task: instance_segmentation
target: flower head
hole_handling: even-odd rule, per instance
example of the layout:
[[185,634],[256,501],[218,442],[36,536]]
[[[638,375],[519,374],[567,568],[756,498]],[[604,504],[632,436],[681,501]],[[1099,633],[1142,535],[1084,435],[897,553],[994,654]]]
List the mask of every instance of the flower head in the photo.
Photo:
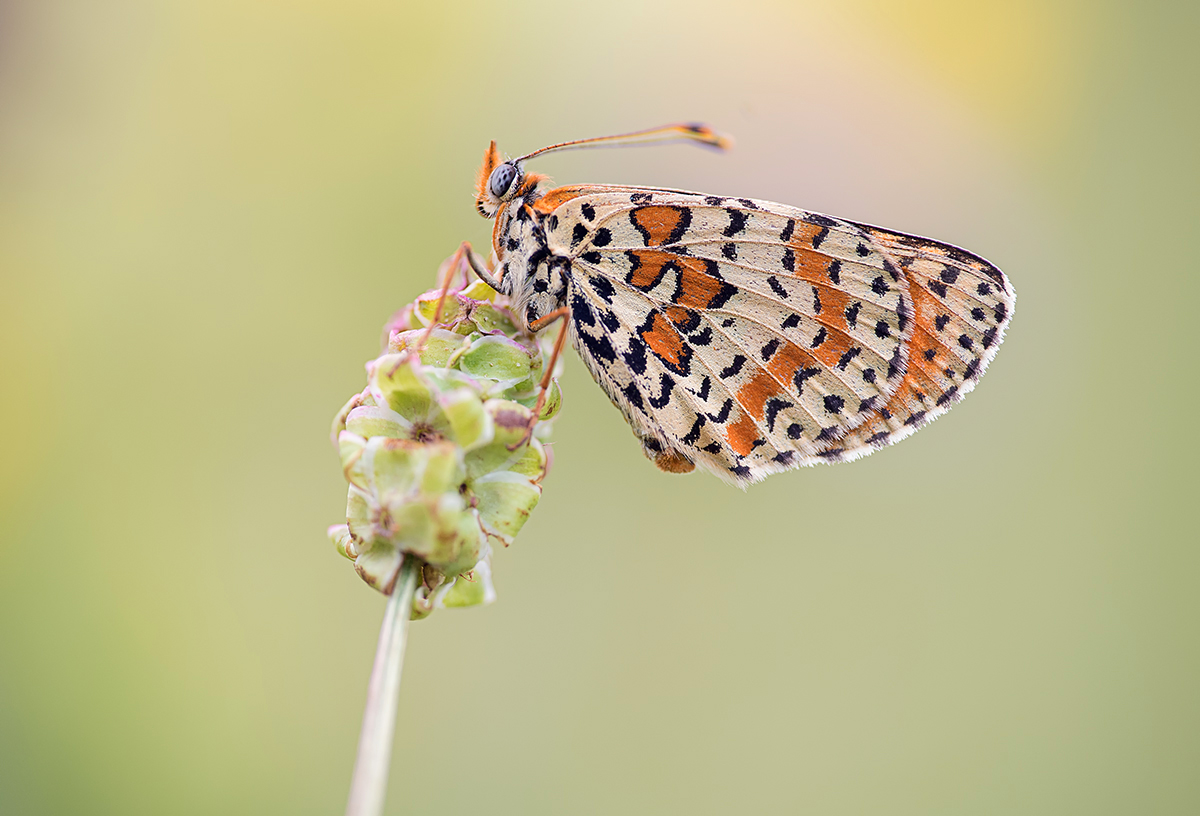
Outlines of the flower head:
[[437,606],[469,606],[494,600],[490,563],[493,544],[510,545],[539,500],[550,457],[542,442],[562,401],[557,381],[552,379],[538,418],[533,415],[550,345],[520,330],[503,297],[481,281],[463,282],[427,292],[399,311],[385,328],[383,354],[367,364],[367,388],[350,399],[334,419],[332,435],[349,485],[345,523],[329,527],[329,536],[368,584],[390,595],[404,558],[418,558],[423,566],[413,613],[420,618]]

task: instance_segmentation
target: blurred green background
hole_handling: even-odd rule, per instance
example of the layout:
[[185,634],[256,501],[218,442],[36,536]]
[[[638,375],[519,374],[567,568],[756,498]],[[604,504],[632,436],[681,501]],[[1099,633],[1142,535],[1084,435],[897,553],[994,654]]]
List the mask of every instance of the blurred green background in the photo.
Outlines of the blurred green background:
[[326,434],[333,412],[361,386],[386,316],[432,282],[436,265],[464,239],[486,246],[491,227],[474,212],[470,185],[489,138],[514,155],[551,142],[685,119],[709,121],[739,139],[730,155],[678,148],[561,154],[537,166],[562,181],[663,185],[771,199],[951,241],[986,255],[1009,273],[1020,296],[1008,341],[974,396],[912,439],[858,463],[786,473],[744,493],[703,475],[660,475],[572,354],[544,500],[514,547],[496,557],[497,605],[438,614],[414,626],[403,685],[390,813],[1176,814],[1200,811],[1197,470],[1193,437],[1197,387],[1198,4],[1191,2],[710,2],[484,3],[9,0],[0,5],[0,539],[0,813],[339,813],[344,804],[383,599],[361,583],[323,534],[343,514],[345,486]]

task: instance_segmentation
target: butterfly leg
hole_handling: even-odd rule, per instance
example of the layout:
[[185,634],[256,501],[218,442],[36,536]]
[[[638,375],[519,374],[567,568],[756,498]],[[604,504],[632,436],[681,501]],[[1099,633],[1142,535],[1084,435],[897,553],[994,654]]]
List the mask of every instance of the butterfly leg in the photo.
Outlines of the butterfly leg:
[[432,319],[422,335],[416,348],[422,350],[433,330],[440,320],[455,274],[462,268],[464,275],[464,282],[469,281],[463,262],[465,257],[470,257],[470,248],[468,244],[464,243],[443,265],[438,271],[443,273],[441,290]]
[[523,436],[516,444],[509,446],[509,450],[515,450],[528,442],[538,421],[546,400],[553,373],[565,343],[568,326],[569,308],[564,306],[557,309],[545,315],[532,323],[529,328],[535,332],[546,327],[556,320],[561,320],[561,324],[550,359],[544,370],[539,386],[537,398],[530,421]]
[[507,295],[511,294],[506,288],[502,280],[497,280],[487,268],[482,258],[473,252],[469,242],[464,242],[460,248],[460,252],[464,253],[468,263],[477,276],[499,293]]

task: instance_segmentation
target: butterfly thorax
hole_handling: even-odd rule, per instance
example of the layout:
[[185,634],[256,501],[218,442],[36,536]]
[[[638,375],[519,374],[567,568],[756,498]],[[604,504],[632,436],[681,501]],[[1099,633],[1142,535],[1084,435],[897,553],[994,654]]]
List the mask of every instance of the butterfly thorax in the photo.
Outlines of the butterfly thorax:
[[497,213],[493,235],[493,247],[499,262],[497,271],[511,300],[514,313],[525,322],[526,327],[565,304],[570,263],[569,257],[553,253],[548,245],[545,227],[546,214],[535,206],[547,189],[538,184],[521,196],[501,206]]

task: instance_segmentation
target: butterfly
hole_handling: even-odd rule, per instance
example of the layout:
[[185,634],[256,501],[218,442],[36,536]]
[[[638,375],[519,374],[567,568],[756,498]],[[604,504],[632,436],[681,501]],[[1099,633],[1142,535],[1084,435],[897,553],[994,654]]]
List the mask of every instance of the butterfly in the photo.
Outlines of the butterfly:
[[502,160],[494,140],[485,153],[476,184],[476,208],[494,223],[492,269],[467,249],[467,258],[479,277],[509,298],[518,319],[532,332],[561,319],[556,355],[568,336],[592,376],[627,420],[649,458],[662,470],[678,474],[701,467],[730,483],[744,485],[796,466],[852,460],[899,441],[946,411],[972,389],[995,355],[1014,312],[1015,292],[1004,274],[985,259],[949,244],[766,201],[658,188],[598,185],[551,186],[547,177],[524,171],[525,161],[555,150],[684,139],[724,149],[729,141],[704,125],[688,124],[555,144],[516,159]]

